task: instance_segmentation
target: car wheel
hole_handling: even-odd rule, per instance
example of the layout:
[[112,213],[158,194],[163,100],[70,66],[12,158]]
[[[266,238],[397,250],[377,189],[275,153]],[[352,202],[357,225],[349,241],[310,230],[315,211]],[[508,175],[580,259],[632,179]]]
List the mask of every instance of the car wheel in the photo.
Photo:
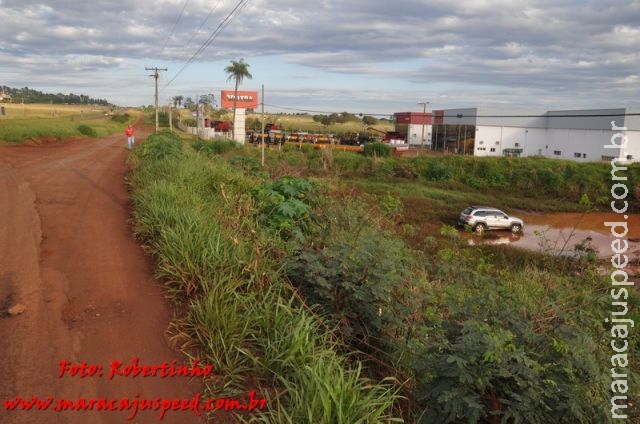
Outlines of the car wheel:
[[483,233],[486,229],[486,225],[483,223],[477,223],[473,229],[476,233]]
[[519,224],[513,224],[511,227],[512,234],[513,233],[518,233],[522,232],[522,226]]

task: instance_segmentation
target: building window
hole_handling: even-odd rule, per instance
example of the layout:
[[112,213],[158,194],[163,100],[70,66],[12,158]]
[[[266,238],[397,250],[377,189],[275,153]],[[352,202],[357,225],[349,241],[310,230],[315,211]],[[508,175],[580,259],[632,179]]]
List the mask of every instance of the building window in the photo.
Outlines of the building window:
[[494,152],[497,150],[494,148],[490,148],[490,152]]
[[603,156],[605,155],[601,156],[601,159],[604,161],[611,161],[616,157],[612,156]]
[[626,159],[628,160],[632,160],[633,158],[633,156],[631,155],[627,155]]
[[581,158],[582,154],[577,152],[575,154],[574,152],[574,157],[577,158]]
[[519,147],[520,145],[519,141],[518,143],[517,141],[515,144],[515,147]]
[[586,158],[587,157],[586,153],[583,153],[582,156],[582,158]]
[[552,153],[556,156],[560,156],[561,155],[561,151],[558,151],[556,150]]
[[484,151],[487,149],[484,147],[478,147],[477,150],[480,151]]

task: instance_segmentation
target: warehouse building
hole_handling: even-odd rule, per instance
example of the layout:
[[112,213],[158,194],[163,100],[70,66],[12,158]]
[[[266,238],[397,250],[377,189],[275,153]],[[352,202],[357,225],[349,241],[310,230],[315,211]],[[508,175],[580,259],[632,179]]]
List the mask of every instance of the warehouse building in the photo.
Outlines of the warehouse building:
[[[480,156],[540,156],[581,161],[610,160],[615,157],[623,157],[632,162],[640,162],[640,112],[624,108],[581,110],[541,111],[522,113],[516,113],[480,108],[436,110],[418,120],[419,113],[396,113],[396,124],[407,128],[407,142],[412,145],[421,144],[420,134],[424,131],[429,135],[423,144],[431,149],[444,152]],[[426,122],[421,127],[418,122]]]
[[394,114],[395,127],[395,131],[403,135],[408,144],[415,146],[431,147],[432,127],[432,113],[402,112]]

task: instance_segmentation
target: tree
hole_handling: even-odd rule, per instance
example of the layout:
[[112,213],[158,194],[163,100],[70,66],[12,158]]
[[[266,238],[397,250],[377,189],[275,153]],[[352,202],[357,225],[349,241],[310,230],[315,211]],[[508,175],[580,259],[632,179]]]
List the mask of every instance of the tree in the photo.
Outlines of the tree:
[[182,95],[180,95],[173,97],[174,108],[175,107],[180,107],[182,103],[184,98]]
[[373,125],[377,124],[378,120],[374,117],[373,116],[365,115],[362,119],[363,123],[367,125]]
[[[235,80],[235,85],[233,107],[233,122],[235,125],[236,111],[237,97],[238,87],[241,82],[246,78],[252,79],[252,76],[248,69],[250,65],[244,62],[244,59],[240,59],[239,61],[231,61],[231,64],[225,68],[225,72],[229,75],[227,81]],[[235,131],[236,129],[234,124],[233,129],[233,138],[235,139],[236,135]]]

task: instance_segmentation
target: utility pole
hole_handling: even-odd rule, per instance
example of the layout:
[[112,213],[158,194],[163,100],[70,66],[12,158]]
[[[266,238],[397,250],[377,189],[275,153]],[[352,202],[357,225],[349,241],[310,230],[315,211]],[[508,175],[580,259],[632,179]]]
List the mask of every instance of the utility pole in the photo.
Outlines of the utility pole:
[[421,148],[425,147],[424,146],[425,138],[425,128],[426,122],[425,124],[426,118],[426,106],[430,103],[426,101],[424,102],[420,102],[416,103],[419,105],[423,105],[423,118],[422,129]]
[[145,70],[150,70],[154,71],[154,74],[149,76],[154,77],[155,81],[155,130],[157,133],[159,128],[158,111],[159,106],[158,99],[158,83],[159,75],[158,71],[165,71],[169,70],[166,68],[162,68],[152,67],[154,68],[145,67]]

